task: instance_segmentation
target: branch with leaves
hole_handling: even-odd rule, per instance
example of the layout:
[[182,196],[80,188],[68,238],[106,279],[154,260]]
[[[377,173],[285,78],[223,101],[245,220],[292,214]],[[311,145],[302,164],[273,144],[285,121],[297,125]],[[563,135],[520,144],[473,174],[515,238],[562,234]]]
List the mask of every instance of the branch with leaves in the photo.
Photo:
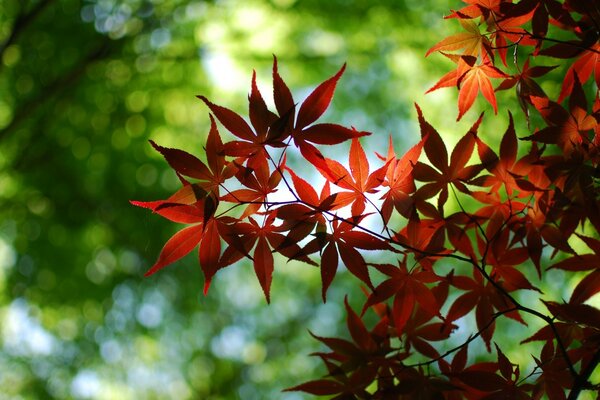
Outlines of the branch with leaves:
[[[597,0],[538,1],[466,0],[467,6],[450,14],[466,31],[442,40],[426,53],[440,52],[454,61],[458,67],[444,76],[431,90],[447,87],[458,88],[458,120],[472,107],[480,91],[497,112],[496,91],[514,87],[528,122],[524,127],[517,126],[512,115],[497,152],[479,136],[482,114],[451,151],[417,105],[421,139],[403,155],[396,154],[391,139],[385,156],[378,154],[377,163],[370,162],[360,142],[372,134],[337,124],[316,122],[328,108],[345,67],[316,87],[300,105],[295,101],[274,60],[272,74],[275,111],[268,109],[253,74],[249,99],[249,123],[238,114],[199,95],[211,112],[211,126],[205,149],[206,161],[182,150],[152,145],[162,154],[181,180],[182,188],[165,200],[132,203],[186,226],[169,239],[146,276],[159,271],[197,248],[207,293],[216,272],[244,259],[250,260],[268,303],[276,256],[320,267],[323,302],[341,263],[364,288],[367,297],[359,314],[345,302],[350,339],[315,337],[330,350],[314,354],[325,363],[328,375],[288,389],[343,399],[434,398],[463,399],[530,398],[575,399],[582,390],[599,390],[599,384],[589,381],[600,362],[600,310],[589,301],[600,291],[600,143],[598,77],[588,83],[592,71],[600,71],[596,55],[600,9]],[[527,325],[526,316],[542,320],[543,327],[520,340],[538,345],[531,372],[524,376],[503,351],[509,344],[497,342],[496,321]],[[555,69],[537,62],[549,57],[569,62],[558,99],[550,99],[535,80]],[[293,153],[325,179],[319,188],[286,163]],[[320,146],[334,146],[350,140],[348,167],[324,155]],[[568,301],[562,300],[562,289],[548,284],[552,273],[559,269],[575,282]],[[444,343],[459,333],[458,324],[464,318],[474,318],[476,327],[457,345],[449,349]],[[480,337],[491,356],[468,360],[469,345]],[[508,67],[507,48],[524,53],[524,63]],[[526,301],[525,292],[537,293],[544,306]],[[377,322],[370,330],[364,322],[366,313],[374,313]],[[224,142],[217,121],[234,137]],[[557,41],[550,34],[573,35],[572,39]],[[531,106],[537,114],[532,128],[528,117]],[[589,251],[576,251],[571,242],[577,241]],[[592,84],[597,96],[588,101]],[[490,79],[502,80],[495,90]],[[371,262],[373,251],[379,261]]]

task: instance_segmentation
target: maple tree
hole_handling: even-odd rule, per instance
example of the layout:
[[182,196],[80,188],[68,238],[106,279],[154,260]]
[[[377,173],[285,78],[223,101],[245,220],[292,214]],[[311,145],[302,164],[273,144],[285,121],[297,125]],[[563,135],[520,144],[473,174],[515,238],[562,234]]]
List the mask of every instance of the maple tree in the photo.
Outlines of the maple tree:
[[[437,42],[426,55],[439,51],[457,65],[429,90],[451,87],[458,88],[458,119],[462,119],[481,93],[497,113],[496,91],[513,88],[528,123],[517,127],[509,111],[509,123],[496,152],[478,134],[483,114],[449,152],[440,135],[416,105],[421,138],[409,151],[399,157],[391,144],[375,166],[370,162],[360,140],[371,133],[332,123],[316,123],[329,106],[346,65],[314,89],[302,103],[297,103],[280,75],[276,57],[272,71],[275,112],[267,107],[253,75],[249,100],[249,122],[231,110],[198,95],[212,113],[204,161],[187,152],[152,143],[178,175],[183,187],[165,200],[133,203],[186,226],[169,239],[146,276],[158,271],[196,249],[205,279],[205,295],[216,272],[246,258],[250,260],[268,303],[276,256],[320,267],[323,301],[341,263],[362,284],[367,297],[359,313],[345,301],[349,339],[314,336],[330,350],[316,354],[326,366],[328,375],[287,389],[342,399],[437,398],[500,399],[576,399],[583,390],[600,392],[600,385],[590,378],[600,362],[600,310],[588,301],[600,291],[600,98],[598,89],[600,78],[600,2],[585,0],[521,0],[464,0],[467,6],[451,12],[448,19],[457,19],[465,31]],[[526,318],[536,319],[543,326],[518,340],[539,345],[527,372],[505,354],[506,344],[496,342],[496,320],[507,319],[526,326]],[[557,68],[544,63],[558,58],[566,71],[559,95],[550,98],[535,80]],[[319,189],[287,165],[288,154],[295,151],[325,179]],[[339,144],[350,140],[349,167],[324,155],[319,147]],[[466,316],[474,318],[476,327],[454,347],[443,346]],[[574,287],[548,287],[548,280],[554,270],[562,270]],[[470,343],[481,338],[489,354],[469,359]],[[224,142],[217,121],[236,138]],[[373,327],[364,321],[375,316]]]

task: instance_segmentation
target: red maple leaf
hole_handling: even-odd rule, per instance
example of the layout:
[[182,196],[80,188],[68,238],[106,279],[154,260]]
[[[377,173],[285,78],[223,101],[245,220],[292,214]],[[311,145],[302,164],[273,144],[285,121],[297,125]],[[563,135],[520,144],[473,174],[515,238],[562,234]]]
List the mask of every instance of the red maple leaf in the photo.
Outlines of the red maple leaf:
[[545,97],[540,97],[532,96],[531,100],[546,122],[548,126],[523,139],[537,141],[542,143],[558,145],[563,151],[565,155],[569,156],[574,152],[585,151],[589,148],[591,141],[591,134],[598,124],[596,116],[588,114],[587,109],[585,95],[578,80],[576,78],[573,88],[569,103],[569,111],[565,110],[562,106],[557,103],[552,101]]
[[477,57],[483,54],[491,54],[490,49],[491,45],[489,39],[484,35],[482,35],[477,24],[473,21],[465,19],[459,19],[460,23],[466,31],[445,38],[429,49],[426,54],[427,56],[436,51],[440,52],[444,52],[460,50],[460,55]]
[[385,225],[388,223],[394,208],[403,216],[408,217],[413,207],[413,200],[410,196],[416,189],[412,172],[413,167],[417,162],[427,136],[425,136],[414,146],[399,159],[396,156],[394,151],[391,136],[389,143],[387,158],[379,157],[386,162],[387,168],[385,176],[385,181],[381,184],[385,187],[389,187],[389,190],[380,198],[384,200],[381,206],[381,211]]
[[473,104],[478,93],[481,92],[486,100],[493,106],[495,114],[497,111],[497,103],[493,87],[489,78],[505,78],[507,75],[494,66],[489,57],[484,57],[482,62],[477,64],[477,58],[470,56],[462,56],[460,57],[450,57],[456,60],[457,68],[444,76],[431,88],[426,93],[445,87],[456,86],[459,90],[458,104],[459,112],[457,120],[460,120]]
[[[326,292],[336,273],[340,257],[348,270],[359,279],[370,287],[373,287],[366,262],[361,254],[357,249],[368,250],[390,250],[391,246],[387,243],[376,237],[362,231],[354,230],[355,224],[335,218],[331,223],[331,233],[327,232],[317,232],[314,237],[304,248],[304,253],[309,254],[319,251],[321,254],[321,263],[322,295],[324,302],[326,298]],[[355,219],[358,223],[361,218]]]
[[404,333],[404,328],[411,317],[417,303],[428,313],[432,315],[439,315],[439,311],[440,307],[432,292],[425,284],[435,282],[441,279],[431,271],[420,267],[416,267],[409,271],[405,262],[399,260],[397,267],[390,264],[373,264],[378,270],[390,277],[374,288],[363,308],[363,312],[369,307],[375,304],[381,303],[391,297],[394,297],[392,311],[393,321],[398,336]]
[[416,181],[427,182],[417,190],[414,196],[418,199],[428,199],[439,193],[438,202],[438,207],[441,211],[448,198],[448,185],[451,184],[461,192],[469,193],[466,183],[478,174],[482,167],[481,165],[466,165],[470,158],[475,144],[475,135],[482,119],[481,115],[470,130],[460,140],[456,145],[449,160],[445,144],[437,131],[425,120],[419,107],[417,106],[422,137],[426,139],[424,145],[424,150],[433,167],[421,162],[417,162],[413,169],[413,175]]
[[514,192],[521,192],[521,196],[527,196],[539,189],[530,182],[526,178],[530,172],[534,168],[532,156],[528,155],[517,161],[517,152],[518,144],[512,115],[509,111],[509,125],[503,136],[500,147],[500,152],[499,156],[487,145],[478,137],[475,138],[478,152],[482,164],[492,175],[481,176],[471,181],[472,185],[490,187],[490,193],[497,193],[501,187],[505,188],[507,195],[512,197]]
[[[282,176],[283,164],[279,165],[274,171],[270,171],[267,159],[261,155],[253,158],[251,164],[252,168],[239,165],[235,176],[238,180],[245,188],[234,190],[222,196],[221,201],[236,203],[247,206],[240,218],[241,219],[253,214],[259,210],[267,199],[268,195],[276,191]],[[285,159],[281,161],[285,162]]]
[[333,209],[339,208],[352,204],[352,215],[356,217],[361,215],[365,209],[365,205],[367,200],[365,193],[375,193],[377,189],[382,183],[387,170],[387,164],[369,174],[369,163],[365,153],[358,139],[354,137],[350,149],[349,158],[350,172],[340,163],[331,159],[324,159],[328,169],[322,172],[325,177],[332,183],[349,191],[344,191],[336,193]]

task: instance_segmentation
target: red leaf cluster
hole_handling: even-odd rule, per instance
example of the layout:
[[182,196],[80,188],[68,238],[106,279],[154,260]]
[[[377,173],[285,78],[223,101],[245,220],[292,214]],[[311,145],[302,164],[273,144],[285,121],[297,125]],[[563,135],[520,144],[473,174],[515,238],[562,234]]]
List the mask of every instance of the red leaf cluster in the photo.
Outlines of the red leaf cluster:
[[[315,354],[324,362],[328,375],[288,389],[339,399],[556,399],[575,398],[583,390],[599,390],[590,377],[600,362],[600,310],[589,301],[600,292],[600,159],[599,41],[600,5],[596,0],[464,0],[465,5],[448,16],[459,21],[464,30],[437,43],[426,53],[441,52],[457,65],[430,90],[452,86],[458,87],[458,120],[472,107],[479,91],[497,112],[496,90],[513,89],[529,123],[518,127],[512,114],[496,151],[479,136],[483,113],[452,149],[416,106],[421,139],[403,155],[396,155],[391,138],[386,155],[370,159],[359,140],[370,133],[336,124],[317,122],[328,109],[345,66],[314,89],[299,107],[281,76],[275,58],[272,71],[275,111],[268,108],[252,75],[249,99],[249,122],[235,112],[198,95],[212,113],[205,162],[186,151],[153,145],[180,177],[182,188],[165,200],[134,203],[185,227],[170,238],[147,275],[154,273],[198,248],[198,257],[205,279],[205,294],[216,272],[243,259],[249,259],[268,302],[277,259],[292,260],[320,267],[323,301],[341,265],[357,278],[367,295],[360,315],[345,302],[349,339],[314,336],[329,349]],[[543,326],[520,341],[540,345],[526,374],[511,359],[505,343],[496,344],[498,324],[526,324],[536,318]],[[296,147],[300,156],[326,179],[320,188],[311,185],[310,177],[287,165],[287,157]],[[549,98],[536,80],[562,68],[565,79],[557,96]],[[348,165],[324,156],[319,147],[350,141]],[[466,357],[471,342],[482,339],[490,356]],[[552,282],[559,270],[572,287]],[[224,142],[216,120],[234,137]],[[456,337],[461,344],[450,349],[442,344]],[[561,68],[544,64],[548,58],[560,59]],[[373,327],[365,323],[367,313],[376,315]],[[536,295],[543,301],[531,302],[524,293]],[[501,80],[495,90],[490,79]],[[514,50],[511,64],[507,50]]]

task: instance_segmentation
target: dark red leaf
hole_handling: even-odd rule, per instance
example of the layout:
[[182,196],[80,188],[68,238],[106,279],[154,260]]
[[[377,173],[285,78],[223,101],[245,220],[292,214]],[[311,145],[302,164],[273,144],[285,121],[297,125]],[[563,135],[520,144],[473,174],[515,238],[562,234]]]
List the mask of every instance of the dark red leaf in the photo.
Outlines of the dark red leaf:
[[347,140],[372,134],[370,132],[358,131],[354,129],[350,129],[337,124],[325,123],[311,125],[295,136],[298,138],[317,144],[331,145],[340,143]]
[[298,113],[296,127],[298,129],[302,129],[317,120],[325,111],[328,107],[333,96],[337,82],[345,70],[346,65],[345,63],[335,75],[319,85],[304,101],[301,106]]
[[301,391],[315,395],[323,396],[326,395],[333,395],[339,393],[345,392],[345,386],[340,382],[328,379],[321,379],[307,382],[290,388],[285,389],[284,391]]
[[579,304],[584,302],[593,296],[600,291],[600,269],[596,269],[590,273],[583,278],[577,285],[574,290],[570,300],[570,304]]
[[270,287],[272,279],[272,275],[274,266],[273,261],[273,256],[270,248],[265,238],[262,236],[258,238],[254,255],[254,267],[256,275],[260,283],[268,304],[270,301]]
[[273,76],[273,88],[274,100],[279,116],[290,115],[290,125],[293,126],[294,120],[294,112],[295,104],[291,92],[279,74],[277,59],[274,55],[273,70],[272,74]]
[[172,168],[179,173],[185,176],[203,180],[210,180],[212,175],[204,163],[194,156],[182,150],[162,147],[150,140],[151,145],[160,153],[164,156],[167,161]]
[[223,125],[228,130],[234,135],[246,141],[254,141],[256,136],[246,121],[236,113],[229,109],[217,105],[209,101],[206,97],[200,95],[196,96],[203,101],[210,109],[216,117]]
[[376,346],[369,332],[360,318],[349,305],[346,297],[344,301],[346,309],[348,315],[347,320],[347,325],[353,340],[360,348],[366,351],[372,351]]

